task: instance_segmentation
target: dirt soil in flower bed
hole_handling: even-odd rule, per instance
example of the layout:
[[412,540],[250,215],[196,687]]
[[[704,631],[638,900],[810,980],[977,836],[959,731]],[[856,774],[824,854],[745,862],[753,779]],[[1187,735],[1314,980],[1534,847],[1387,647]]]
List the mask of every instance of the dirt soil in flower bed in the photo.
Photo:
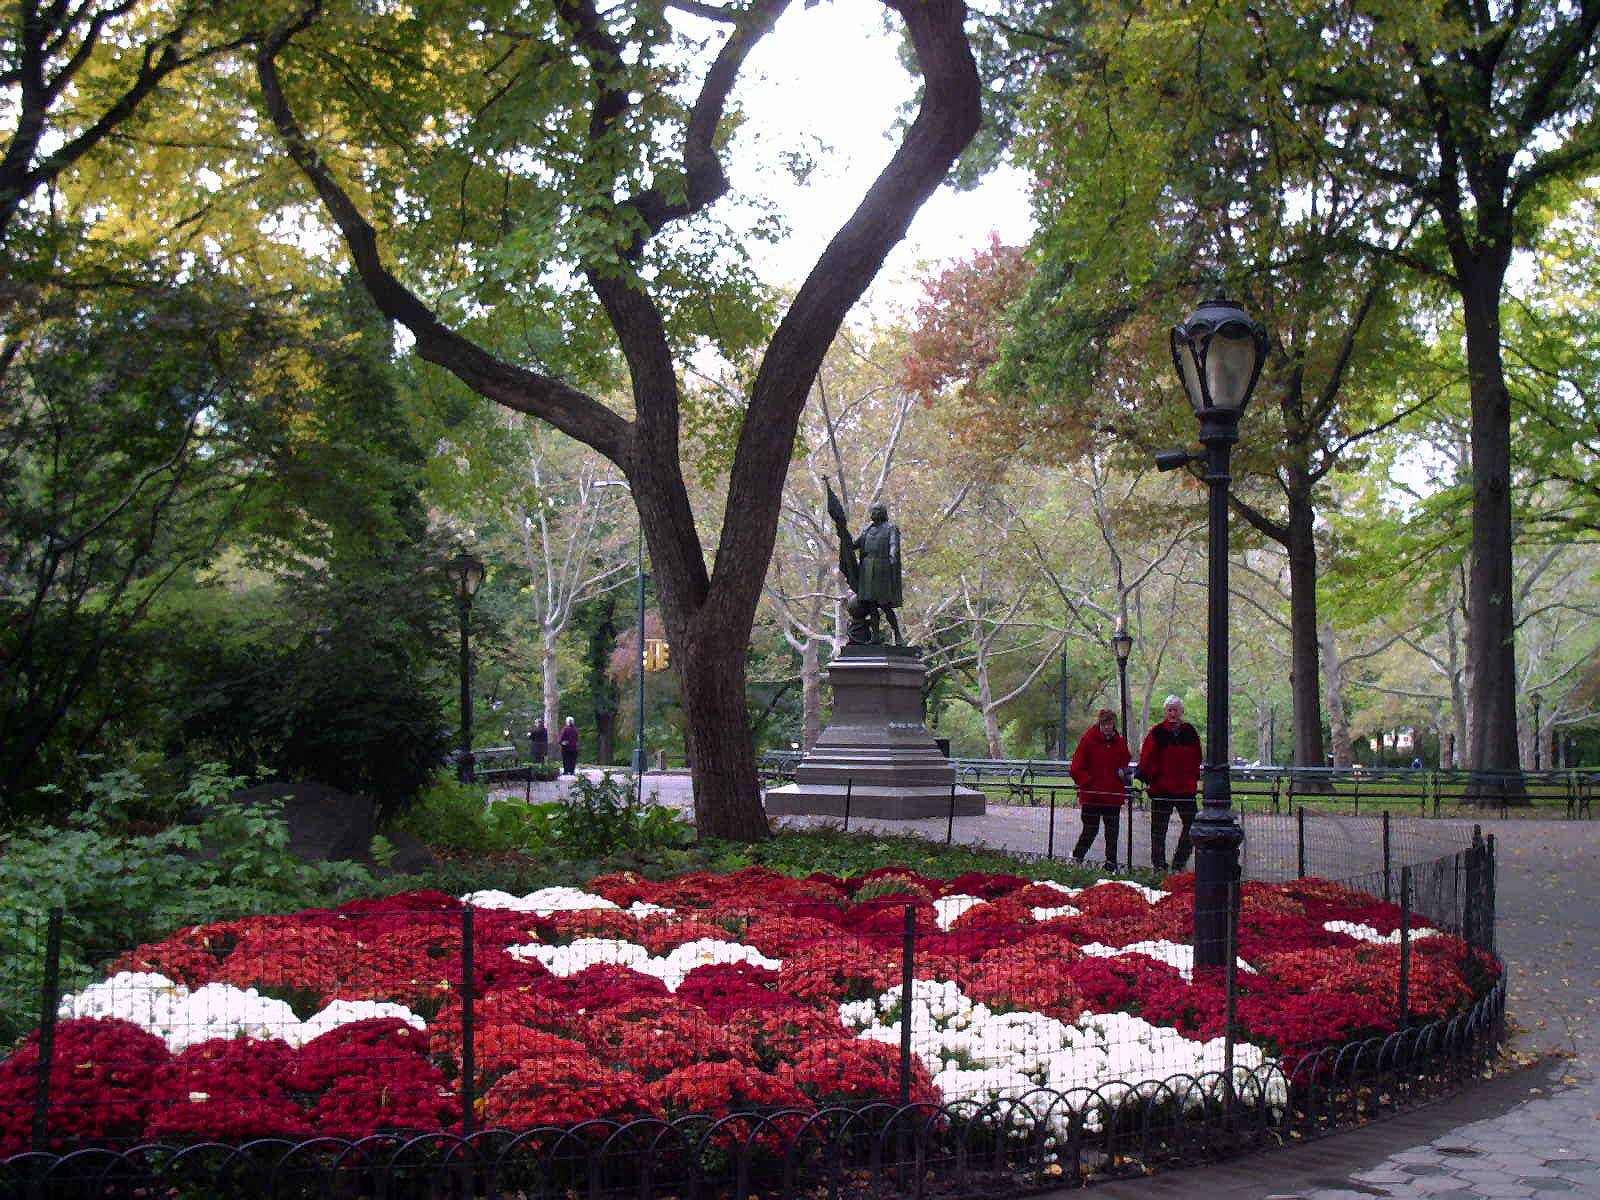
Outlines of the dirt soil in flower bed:
[[[162,1140],[369,1135],[377,1131],[459,1129],[464,1089],[464,918],[470,908],[473,990],[472,1086],[478,1123],[518,1130],[587,1120],[792,1109],[899,1099],[903,952],[907,906],[914,920],[910,1095],[920,1103],[981,1102],[1222,1071],[1223,973],[1192,966],[1193,876],[1173,876],[1160,891],[1114,880],[1081,889],[988,872],[941,880],[892,866],[847,879],[821,873],[799,880],[757,867],[730,874],[696,872],[656,882],[624,873],[525,894],[416,892],[329,908],[192,927],[123,954],[102,982],[63,999],[52,1058],[49,1131],[52,1148]],[[1299,1057],[1328,1045],[1395,1030],[1399,1019],[1400,909],[1324,880],[1242,885],[1235,1074],[1270,1091]],[[1497,964],[1456,937],[1422,926],[1411,945],[1410,1014],[1424,1020],[1462,1011],[1495,981]],[[0,1156],[29,1149],[41,1046],[36,1032],[0,1061]]]

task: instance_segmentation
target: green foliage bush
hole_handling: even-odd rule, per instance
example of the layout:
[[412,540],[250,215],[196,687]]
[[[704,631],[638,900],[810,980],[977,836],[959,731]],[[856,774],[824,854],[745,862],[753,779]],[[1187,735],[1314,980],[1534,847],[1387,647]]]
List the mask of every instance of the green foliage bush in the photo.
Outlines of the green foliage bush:
[[0,851],[0,1036],[0,1045],[37,1024],[48,911],[55,906],[64,909],[61,972],[63,989],[70,990],[93,978],[110,958],[135,945],[164,935],[174,928],[257,913],[292,911],[371,887],[371,873],[356,863],[304,863],[287,852],[288,828],[270,805],[243,805],[228,798],[248,781],[208,763],[164,803],[173,810],[196,813],[198,821],[144,834],[129,833],[116,822],[136,802],[150,802],[126,773],[116,769],[91,782],[92,804],[75,815],[69,827],[41,829],[11,838]]
[[567,852],[586,858],[601,858],[624,851],[641,852],[689,844],[694,838],[693,830],[675,811],[660,806],[640,804],[632,780],[606,772],[597,780],[582,774],[577,775],[554,820],[555,841]]
[[517,802],[488,803],[485,787],[463,784],[453,779],[440,779],[429,786],[419,799],[396,819],[393,828],[416,837],[435,848],[481,854],[520,850],[531,853],[543,849],[554,837],[555,805],[528,805]]

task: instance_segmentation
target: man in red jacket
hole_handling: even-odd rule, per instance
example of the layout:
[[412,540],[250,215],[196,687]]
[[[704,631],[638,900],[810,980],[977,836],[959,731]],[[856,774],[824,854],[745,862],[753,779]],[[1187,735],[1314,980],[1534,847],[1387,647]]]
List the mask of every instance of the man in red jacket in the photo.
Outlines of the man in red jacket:
[[1097,723],[1084,734],[1073,755],[1069,770],[1077,788],[1081,812],[1082,832],[1071,856],[1081,863],[1092,845],[1098,829],[1103,824],[1105,831],[1105,866],[1107,870],[1116,870],[1117,842],[1120,811],[1126,799],[1126,778],[1130,757],[1129,745],[1116,728],[1116,717],[1110,709],[1101,709],[1097,715]]
[[1151,730],[1143,741],[1136,777],[1147,784],[1151,800],[1151,861],[1154,869],[1167,870],[1166,835],[1172,813],[1177,812],[1181,822],[1181,830],[1172,862],[1172,869],[1182,871],[1187,864],[1191,851],[1191,826],[1197,811],[1196,796],[1204,754],[1199,735],[1193,726],[1183,720],[1184,706],[1181,698],[1169,694],[1164,703],[1165,719]]

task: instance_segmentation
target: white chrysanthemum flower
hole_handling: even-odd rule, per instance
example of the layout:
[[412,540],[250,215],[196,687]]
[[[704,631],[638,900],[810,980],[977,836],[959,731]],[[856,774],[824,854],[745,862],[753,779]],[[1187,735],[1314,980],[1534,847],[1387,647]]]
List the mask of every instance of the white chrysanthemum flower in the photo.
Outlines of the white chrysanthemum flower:
[[[1107,946],[1099,943],[1092,943],[1082,947],[1083,953],[1088,956],[1112,958],[1128,954],[1139,953],[1173,967],[1181,974],[1185,981],[1192,981],[1195,963],[1193,945],[1165,940],[1147,940],[1120,947]],[[1236,958],[1236,970],[1256,974],[1255,968],[1241,958]]]
[[[1362,923],[1335,920],[1322,923],[1326,931],[1345,934],[1362,941],[1378,944],[1398,944],[1402,938],[1399,929],[1388,935],[1380,934],[1375,927]],[[1439,931],[1430,927],[1421,927],[1410,930],[1410,935],[1413,940],[1424,937],[1437,935]]]
[[91,985],[76,993],[64,996],[58,1004],[58,1019],[92,1018],[117,1018],[129,1021],[149,1031],[170,1025],[172,1007],[188,996],[188,989],[163,975],[146,972],[120,972],[107,980]]
[[654,915],[674,915],[676,910],[670,907],[662,906],[642,901],[636,900],[627,907],[626,912],[630,915],[636,917],[644,917]]
[[301,1023],[286,1001],[264,996],[252,988],[243,990],[225,984],[210,983],[194,991],[173,1006],[170,1025],[165,1029],[151,1030],[163,1036],[174,1053],[209,1039],[242,1037],[290,1039],[297,1036]]
[[703,938],[680,945],[663,958],[649,958],[632,968],[662,979],[670,991],[676,991],[690,972],[701,966],[747,963],[770,970],[780,970],[783,961],[766,957],[755,947],[739,943],[707,938]]
[[933,900],[936,916],[936,921],[940,930],[948,931],[955,920],[967,911],[986,904],[988,902],[976,897],[964,894],[956,894]]
[[555,946],[533,943],[508,947],[507,953],[516,958],[539,961],[555,975],[565,977],[596,965],[614,965],[637,969],[650,960],[649,952],[636,944],[620,940],[588,937],[576,939],[571,944]]
[[300,1025],[298,1029],[285,1036],[285,1040],[296,1046],[303,1045],[324,1033],[348,1024],[364,1020],[396,1018],[419,1030],[426,1030],[426,1021],[409,1009],[397,1003],[337,999]]
[[1035,907],[1031,909],[1031,914],[1035,920],[1042,922],[1061,917],[1081,916],[1081,910],[1070,905],[1064,905],[1056,907]]
[[616,910],[620,907],[608,899],[572,887],[556,886],[538,890],[521,897],[496,889],[477,891],[461,897],[463,903],[479,908],[530,912],[540,916],[548,916],[554,913],[587,910]]

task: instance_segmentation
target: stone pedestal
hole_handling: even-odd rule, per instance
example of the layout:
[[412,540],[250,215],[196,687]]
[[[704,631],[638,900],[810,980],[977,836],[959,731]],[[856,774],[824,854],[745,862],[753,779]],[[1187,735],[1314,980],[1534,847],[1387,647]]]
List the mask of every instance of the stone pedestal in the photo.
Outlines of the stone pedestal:
[[834,707],[831,721],[796,769],[794,783],[766,792],[767,814],[845,816],[848,787],[850,816],[886,819],[918,819],[947,816],[951,810],[951,791],[954,786],[956,816],[982,815],[987,804],[983,793],[955,785],[955,766],[940,753],[922,718],[922,691],[926,668],[913,648],[876,645],[849,645],[833,661],[828,669]]

